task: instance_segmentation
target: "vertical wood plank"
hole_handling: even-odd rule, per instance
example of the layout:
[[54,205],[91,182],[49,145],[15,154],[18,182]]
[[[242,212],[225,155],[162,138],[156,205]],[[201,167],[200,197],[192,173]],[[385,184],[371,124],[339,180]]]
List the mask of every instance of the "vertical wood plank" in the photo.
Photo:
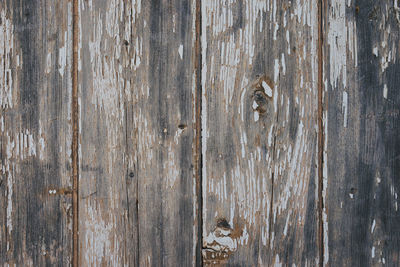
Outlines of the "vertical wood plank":
[[71,115],[71,78],[70,74],[71,58],[71,5],[66,1],[1,1],[0,6],[0,87],[1,169],[0,192],[0,266],[69,266],[71,259],[71,220],[70,175],[71,127],[69,119]]
[[80,261],[82,265],[179,266],[194,266],[197,241],[195,183],[193,163],[195,117],[194,113],[195,79],[194,73],[195,9],[194,1],[90,1],[81,1],[81,42],[80,59],[81,125],[80,230]]
[[319,258],[316,246],[317,216],[316,195],[317,103],[317,1],[249,1],[202,1],[202,50],[203,64],[202,68],[203,104],[202,110],[203,182],[203,256],[206,264],[223,264],[245,266],[270,266],[275,264],[313,266]]
[[135,265],[138,261],[137,192],[137,180],[135,168],[136,155],[134,133],[132,126],[132,98],[130,85],[130,75],[134,71],[135,51],[140,51],[140,44],[136,40],[134,22],[139,16],[140,3],[121,1],[80,1],[80,25],[79,34],[80,38],[78,67],[80,107],[80,144],[79,151],[80,155],[79,208],[79,261],[81,266],[114,266]]
[[193,160],[195,115],[194,113],[195,81],[194,69],[195,55],[194,43],[195,39],[195,1],[150,1],[142,2],[144,9],[148,15],[145,19],[148,25],[143,27],[143,34],[140,39],[143,44],[143,74],[141,89],[143,93],[138,96],[135,120],[138,131],[138,156],[137,160],[139,184],[139,228],[140,232],[139,241],[140,265],[165,266],[187,266],[194,265],[197,241],[196,210],[196,182],[194,178]]
[[325,226],[325,262],[332,266],[395,266],[399,264],[400,226],[400,218],[398,209],[399,179],[400,164],[399,160],[400,142],[399,106],[400,94],[398,89],[400,81],[399,49],[400,33],[400,11],[398,1],[338,1],[332,0],[327,2],[325,21],[326,42],[325,59],[324,136],[325,143],[324,160],[324,189],[327,220]]

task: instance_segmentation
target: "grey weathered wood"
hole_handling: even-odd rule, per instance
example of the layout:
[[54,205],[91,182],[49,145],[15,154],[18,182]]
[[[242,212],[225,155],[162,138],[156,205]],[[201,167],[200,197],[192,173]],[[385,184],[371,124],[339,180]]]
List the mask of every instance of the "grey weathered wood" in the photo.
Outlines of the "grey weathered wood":
[[317,1],[249,1],[236,2],[202,1],[202,50],[203,64],[202,68],[203,90],[202,126],[203,166],[203,253],[206,264],[223,264],[242,266],[269,266],[280,263],[284,265],[315,265],[318,260],[316,241],[317,219],[316,191],[317,109],[317,36]]
[[97,265],[118,266],[125,264],[131,266],[189,266],[194,264],[197,241],[195,185],[193,154],[195,116],[194,111],[194,16],[195,8],[194,1],[81,1],[80,98],[81,127],[80,188],[80,261],[83,266]]
[[[202,257],[205,265],[224,264],[231,266],[315,265],[344,266],[395,266],[399,263],[400,225],[398,210],[400,132],[399,117],[399,45],[400,9],[398,1],[278,0],[214,1],[210,0],[162,1],[105,1],[81,0],[79,4],[79,171],[79,265],[87,266],[200,266]],[[0,129],[1,133],[0,226],[0,266],[70,266],[72,257],[71,190],[71,127],[72,1],[7,1],[0,2]],[[318,4],[323,4],[321,12],[323,44],[318,43]],[[319,58],[317,45],[323,45],[323,57]],[[323,59],[323,69],[318,68],[318,61]],[[319,106],[319,89],[324,103]],[[318,150],[318,133],[323,146]]]
[[68,266],[71,258],[71,232],[70,163],[71,139],[70,109],[71,101],[71,39],[70,35],[71,5],[65,1],[1,1],[0,6],[0,101],[1,107],[0,116],[1,140],[0,221],[0,266]]
[[399,95],[400,73],[399,56],[400,26],[398,1],[336,1],[332,0],[327,2],[325,21],[325,79],[324,116],[325,154],[324,163],[325,205],[327,220],[324,226],[325,238],[325,261],[331,266],[394,266],[399,265],[400,219],[398,208],[400,153]]

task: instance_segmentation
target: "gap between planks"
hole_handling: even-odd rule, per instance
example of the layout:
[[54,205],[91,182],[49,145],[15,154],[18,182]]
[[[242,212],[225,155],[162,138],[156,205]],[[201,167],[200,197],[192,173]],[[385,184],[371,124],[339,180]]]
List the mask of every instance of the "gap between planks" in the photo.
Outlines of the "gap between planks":
[[78,0],[73,0],[73,29],[72,36],[73,34],[72,47],[73,51],[72,68],[72,128],[73,132],[72,141],[72,174],[73,194],[72,198],[73,214],[73,244],[72,267],[78,267],[79,263],[79,216],[79,197],[79,162],[78,155],[79,144],[78,146],[79,138],[79,115],[78,92],[78,33],[79,35],[78,23],[79,21]]
[[324,208],[323,189],[323,165],[324,159],[323,154],[324,144],[323,121],[323,46],[324,42],[323,29],[324,27],[323,22],[325,4],[325,0],[318,0],[318,45],[317,43],[318,51],[318,166],[318,233],[319,263],[320,267],[324,265],[324,233],[323,212]]
[[202,174],[202,161],[203,157],[202,152],[202,126],[201,122],[202,106],[202,63],[201,30],[202,17],[201,16],[201,0],[196,0],[195,29],[195,77],[196,89],[194,98],[195,102],[195,170],[197,209],[197,233],[196,256],[196,266],[203,266],[203,259],[202,255],[203,243],[203,200],[202,181],[203,183]]

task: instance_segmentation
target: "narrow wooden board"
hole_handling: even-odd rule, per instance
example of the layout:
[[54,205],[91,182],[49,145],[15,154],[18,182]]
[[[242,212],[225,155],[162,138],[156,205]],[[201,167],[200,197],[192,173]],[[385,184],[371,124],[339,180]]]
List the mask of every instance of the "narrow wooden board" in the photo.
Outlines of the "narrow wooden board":
[[202,97],[203,209],[203,255],[205,264],[227,264],[231,266],[271,266],[275,264],[313,266],[318,262],[317,237],[317,198],[316,178],[318,74],[317,53],[317,1],[248,1],[202,1],[202,79],[203,93]]
[[81,129],[80,152],[80,201],[79,205],[80,237],[80,262],[82,266],[104,265],[109,266],[190,266],[196,263],[197,236],[196,215],[197,210],[193,152],[195,117],[194,113],[195,79],[194,72],[195,6],[193,1],[81,1],[80,14],[80,36],[81,40],[79,80]]
[[400,93],[399,88],[400,80],[399,47],[400,35],[400,10],[398,1],[340,1],[332,0],[327,2],[325,13],[325,57],[324,138],[325,142],[324,161],[324,197],[326,221],[324,223],[324,261],[330,266],[390,266],[397,266],[400,261],[399,249],[400,243],[400,215],[398,205],[400,162],[400,126],[399,113]]
[[69,119],[71,115],[71,35],[71,4],[66,1],[1,1],[0,6],[0,109],[1,151],[0,212],[0,266],[68,266],[71,261],[71,243],[72,238],[70,182],[71,125]]

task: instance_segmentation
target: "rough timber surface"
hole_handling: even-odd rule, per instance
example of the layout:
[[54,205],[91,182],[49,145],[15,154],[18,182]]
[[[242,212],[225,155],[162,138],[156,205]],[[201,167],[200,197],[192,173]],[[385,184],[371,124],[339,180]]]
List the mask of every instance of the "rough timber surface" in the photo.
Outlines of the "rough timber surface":
[[329,266],[398,266],[400,259],[399,251],[400,243],[400,217],[398,199],[400,187],[400,126],[399,115],[400,93],[399,87],[400,81],[399,47],[400,35],[400,12],[399,1],[353,1],[342,1],[330,0],[326,5],[324,30],[325,34],[324,109],[324,177],[325,228],[324,257]]
[[71,141],[70,107],[71,103],[71,23],[71,5],[66,1],[10,1],[0,1],[0,117],[1,143],[0,216],[0,266],[68,266],[71,261],[72,228],[71,219],[71,199],[69,194],[71,171],[70,155]]
[[203,255],[205,264],[226,264],[230,266],[271,266],[275,264],[313,266],[318,262],[317,238],[316,173],[317,131],[317,29],[317,1],[255,1],[202,1],[202,99],[202,118],[203,189]]
[[197,241],[195,183],[193,166],[194,112],[194,4],[190,1],[90,1],[80,1],[80,54],[79,58],[80,124],[80,201],[79,205],[80,237],[80,262],[82,266],[194,266]]
[[[78,64],[79,130],[79,158],[79,202],[79,214],[74,214],[79,222],[78,266],[199,266],[203,265],[258,266],[397,266],[400,261],[400,220],[398,203],[400,163],[399,83],[400,0],[224,0],[78,0],[78,37],[72,31],[72,1],[28,0],[0,0],[0,266],[71,266],[73,254],[72,241],[71,171],[72,123],[72,61]],[[78,61],[72,59],[73,36],[78,38]]]

